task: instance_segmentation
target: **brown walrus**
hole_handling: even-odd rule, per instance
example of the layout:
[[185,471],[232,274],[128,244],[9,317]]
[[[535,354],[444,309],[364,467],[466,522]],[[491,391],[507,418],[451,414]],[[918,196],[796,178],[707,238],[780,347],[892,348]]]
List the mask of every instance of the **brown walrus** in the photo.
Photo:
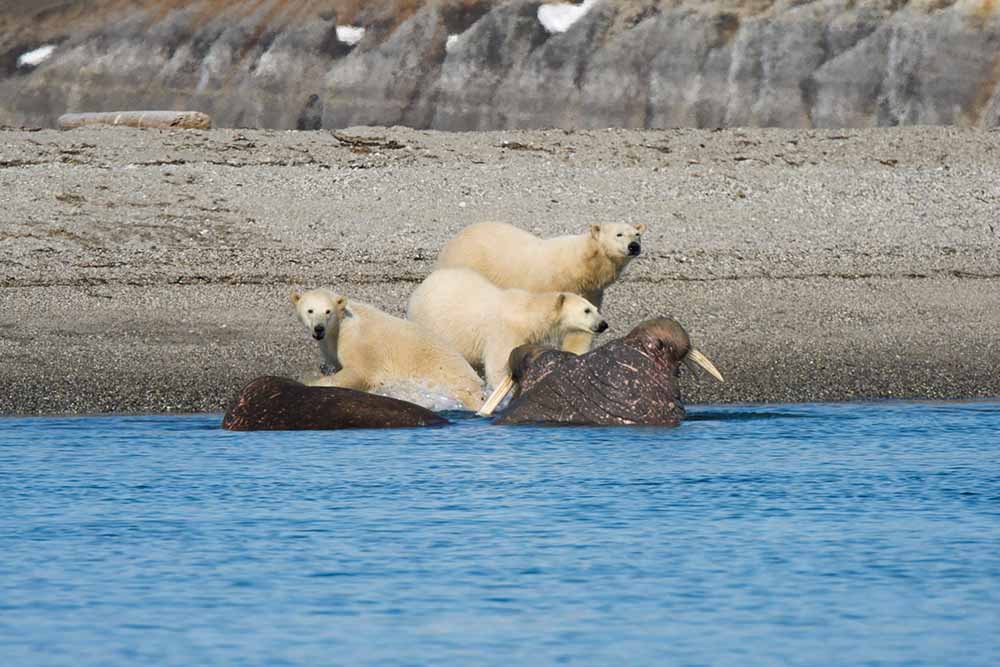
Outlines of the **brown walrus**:
[[[519,394],[496,420],[497,424],[663,425],[677,425],[685,416],[678,380],[680,364],[698,364],[721,382],[723,377],[708,358],[691,346],[689,336],[680,324],[671,318],[656,318],[642,322],[628,334],[578,357],[564,353],[553,354],[536,346],[523,346],[512,351],[510,361],[512,383],[523,382]],[[493,396],[487,403],[493,405],[499,402]],[[494,394],[502,392],[502,385]]]
[[246,385],[223,418],[222,428],[235,431],[373,428],[392,428],[441,425],[449,423],[448,420],[425,408],[402,400],[338,387],[310,387],[289,379],[273,376],[261,376]]
[[490,416],[500,402],[511,392],[513,400],[532,387],[556,367],[565,361],[577,357],[574,353],[539,344],[525,344],[512,349],[508,359],[508,368],[510,373],[496,388],[477,413],[481,416]]

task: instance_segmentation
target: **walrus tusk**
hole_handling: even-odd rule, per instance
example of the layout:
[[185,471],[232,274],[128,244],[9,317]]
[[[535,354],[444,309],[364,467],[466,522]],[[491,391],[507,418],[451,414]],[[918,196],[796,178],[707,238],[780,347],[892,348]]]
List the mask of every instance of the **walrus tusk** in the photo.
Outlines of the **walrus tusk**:
[[495,409],[514,388],[514,380],[508,375],[501,381],[476,414],[480,416],[491,416]]
[[720,382],[724,382],[723,376],[721,374],[715,366],[706,356],[696,349],[691,348],[687,355],[687,359],[697,364]]

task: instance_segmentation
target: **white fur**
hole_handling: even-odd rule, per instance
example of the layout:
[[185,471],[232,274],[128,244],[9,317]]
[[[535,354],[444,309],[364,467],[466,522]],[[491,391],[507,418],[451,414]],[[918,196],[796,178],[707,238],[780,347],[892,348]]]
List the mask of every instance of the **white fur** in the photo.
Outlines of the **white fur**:
[[443,248],[438,258],[437,268],[470,268],[480,273],[499,287],[524,289],[535,292],[562,291],[578,294],[594,302],[593,293],[602,291],[617,279],[632,257],[628,253],[628,244],[634,241],[640,242],[645,225],[616,224],[592,225],[588,233],[543,239],[511,225],[502,223],[478,223],[465,228]]
[[448,342],[474,367],[483,369],[488,383],[495,387],[508,373],[507,362],[510,351],[519,345],[560,338],[570,331],[595,332],[604,320],[596,306],[576,294],[552,291],[537,293],[519,289],[501,289],[476,272],[469,269],[436,269],[413,293],[409,302],[407,316]]
[[291,295],[298,317],[312,334],[318,324],[324,328],[319,344],[325,364],[338,372],[309,383],[315,385],[344,387],[365,391],[369,391],[402,383],[420,383],[428,388],[446,390],[470,410],[477,410],[483,401],[481,381],[467,362],[445,342],[417,324],[392,316],[364,303],[346,298],[323,288]]
[[[477,271],[499,287],[524,289],[534,292],[561,291],[579,294],[600,308],[603,302],[604,290],[617,280],[632,258],[628,251],[629,243],[640,242],[646,225],[619,223],[592,225],[586,233],[543,239],[511,225],[502,223],[480,223],[466,227],[441,250],[436,268],[467,268]],[[592,335],[584,332],[570,334],[563,342],[563,348],[579,354],[590,349]]]
[[[342,370],[337,351],[338,342],[337,329],[339,322],[339,313],[347,303],[345,298],[325,289],[315,289],[303,293],[292,292],[291,299],[299,319],[318,342],[324,366],[332,372]],[[321,328],[323,332],[317,332],[317,327]]]

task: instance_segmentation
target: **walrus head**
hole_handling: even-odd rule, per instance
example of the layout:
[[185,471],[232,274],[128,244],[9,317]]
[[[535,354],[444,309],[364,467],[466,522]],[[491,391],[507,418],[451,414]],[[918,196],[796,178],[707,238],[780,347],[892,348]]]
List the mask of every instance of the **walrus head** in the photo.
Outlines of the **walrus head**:
[[[649,423],[650,414],[658,415],[654,419],[672,419],[681,413],[676,376],[680,365],[699,366],[721,382],[723,377],[713,363],[693,346],[685,329],[674,318],[653,318],[640,323],[623,338],[599,347],[580,357],[567,352],[536,345],[519,346],[512,351],[508,361],[510,376],[496,388],[478,414],[489,415],[509,392],[517,390],[514,402],[502,418],[517,421],[563,421],[567,419],[592,423]],[[554,412],[552,406],[576,392],[589,393],[596,377],[602,386],[588,401]],[[649,408],[660,404],[664,406],[662,410]],[[507,414],[511,408],[517,415]]]
[[512,379],[516,386],[514,396],[528,390],[547,375],[562,362],[576,356],[572,353],[546,346],[534,344],[520,346],[511,351],[508,363]]
[[509,355],[508,362],[509,375],[497,386],[477,413],[481,416],[490,416],[507,395],[512,393],[515,398],[538,382],[563,361],[576,356],[572,353],[540,344],[526,344],[514,348]]
[[692,347],[689,336],[683,327],[673,318],[663,317],[645,320],[631,330],[624,338],[628,342],[638,343],[651,358],[661,361],[665,365],[676,365],[682,363],[693,369],[692,364],[698,365],[720,382],[724,382],[723,377],[716,367],[703,353]]

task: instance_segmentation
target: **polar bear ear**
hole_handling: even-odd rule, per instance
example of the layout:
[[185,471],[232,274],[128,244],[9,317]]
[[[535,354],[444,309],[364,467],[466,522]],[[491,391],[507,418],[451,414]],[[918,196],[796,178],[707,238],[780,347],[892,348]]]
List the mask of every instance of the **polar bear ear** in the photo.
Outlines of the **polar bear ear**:
[[638,223],[634,225],[634,227],[638,233],[642,233],[646,231],[646,225],[642,223]]
[[592,224],[590,227],[590,233],[591,237],[595,238],[595,239],[599,237],[601,229],[601,225],[597,224]]
[[566,297],[565,293],[559,293],[556,300],[555,305],[555,311],[561,311],[564,305]]
[[341,296],[336,299],[335,306],[338,312],[342,312],[346,309],[347,301],[345,297]]
[[297,290],[293,290],[290,296],[291,302],[296,305],[297,305],[301,298],[301,293]]

